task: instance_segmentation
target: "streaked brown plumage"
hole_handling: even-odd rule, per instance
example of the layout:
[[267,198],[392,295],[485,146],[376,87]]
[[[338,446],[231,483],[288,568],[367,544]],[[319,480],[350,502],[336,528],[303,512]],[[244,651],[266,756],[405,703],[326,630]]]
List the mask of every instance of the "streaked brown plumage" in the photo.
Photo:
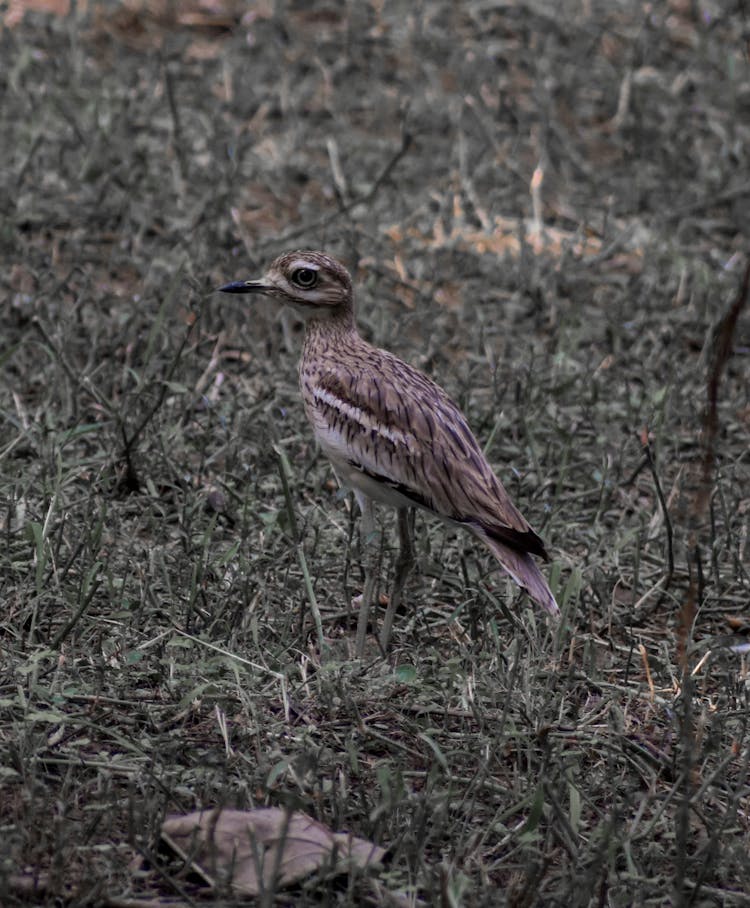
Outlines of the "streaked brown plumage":
[[[363,515],[363,536],[373,532],[371,501],[376,499],[399,508],[402,548],[408,544],[403,508],[420,507],[448,522],[466,527],[483,541],[507,572],[540,605],[552,615],[560,614],[554,598],[532,555],[548,560],[543,542],[519,512],[491,468],[458,407],[433,380],[385,350],[375,348],[359,337],[354,320],[352,281],[343,265],[321,252],[297,251],[279,256],[260,281],[238,281],[221,288],[224,292],[265,294],[295,308],[307,322],[299,370],[300,384],[306,411],[317,438],[343,484],[353,488]],[[393,593],[380,640],[386,647],[400,588]],[[360,654],[364,646],[368,600],[364,596],[357,643]],[[402,586],[410,567],[410,551],[404,552],[397,571]]]

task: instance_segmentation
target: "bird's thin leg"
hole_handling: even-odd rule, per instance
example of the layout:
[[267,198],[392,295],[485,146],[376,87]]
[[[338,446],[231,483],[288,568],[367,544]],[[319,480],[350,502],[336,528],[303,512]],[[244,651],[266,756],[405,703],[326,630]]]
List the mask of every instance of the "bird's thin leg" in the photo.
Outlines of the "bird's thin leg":
[[363,658],[368,624],[368,617],[373,598],[377,573],[377,566],[379,546],[379,540],[375,530],[372,501],[359,491],[354,492],[361,511],[361,519],[360,530],[362,542],[362,552],[365,570],[365,583],[359,610],[356,639],[356,658]]
[[414,566],[415,560],[412,540],[413,518],[414,508],[398,508],[398,523],[400,548],[395,567],[393,588],[385,615],[380,635],[380,643],[383,650],[387,650],[390,640],[395,614],[400,604],[402,594],[406,581]]

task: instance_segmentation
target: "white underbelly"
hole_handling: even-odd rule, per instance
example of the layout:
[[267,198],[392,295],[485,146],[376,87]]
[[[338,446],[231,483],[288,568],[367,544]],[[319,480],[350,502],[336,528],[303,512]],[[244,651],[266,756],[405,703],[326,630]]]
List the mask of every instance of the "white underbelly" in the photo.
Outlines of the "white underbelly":
[[341,485],[361,494],[374,501],[396,508],[419,508],[438,518],[442,522],[451,527],[459,526],[458,522],[413,499],[406,496],[384,482],[373,478],[339,457],[324,445],[322,445]]
[[[331,426],[322,414],[312,409],[307,412],[314,426],[317,439],[323,451],[331,463],[340,483],[372,500],[397,508],[417,507],[432,513],[451,525],[455,522],[433,510],[429,505],[424,505],[403,494],[389,484],[387,479],[392,479],[395,484],[399,484],[399,477],[393,475],[389,476],[382,466],[373,464],[372,470],[383,474],[384,480],[376,479],[351,464],[354,453],[349,441],[338,427]],[[408,445],[408,437],[402,433],[398,438],[404,445]]]
[[342,485],[360,492],[370,499],[398,508],[420,506],[413,499],[409,498],[387,484],[368,475],[357,469],[347,462],[330,456],[326,451],[338,478]]

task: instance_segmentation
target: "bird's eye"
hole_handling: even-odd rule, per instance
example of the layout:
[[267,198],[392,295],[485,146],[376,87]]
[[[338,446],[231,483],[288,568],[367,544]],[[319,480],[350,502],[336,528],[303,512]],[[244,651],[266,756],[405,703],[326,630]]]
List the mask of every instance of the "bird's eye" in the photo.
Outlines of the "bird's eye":
[[318,278],[318,272],[309,268],[298,268],[292,275],[292,281],[299,287],[303,289],[311,289],[317,284]]

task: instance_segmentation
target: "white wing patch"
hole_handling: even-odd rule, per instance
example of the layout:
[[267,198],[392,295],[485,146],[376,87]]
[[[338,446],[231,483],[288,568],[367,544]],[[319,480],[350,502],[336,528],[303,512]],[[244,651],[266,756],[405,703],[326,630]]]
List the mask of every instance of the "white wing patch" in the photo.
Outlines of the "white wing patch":
[[397,429],[383,424],[361,409],[339,398],[328,390],[316,386],[313,390],[313,398],[338,412],[339,418],[343,423],[349,421],[359,425],[370,431],[375,430],[378,436],[385,438],[395,444],[400,444],[409,448],[412,439],[410,435]]
[[[388,458],[383,452],[378,456],[378,440],[383,445],[384,440],[409,449],[414,445],[412,434],[382,424],[370,414],[348,402],[342,400],[329,390],[316,386],[312,391],[314,405],[310,414],[316,436],[323,450],[330,461],[341,484],[358,491],[368,498],[399,508],[413,506],[414,502],[400,493],[386,481],[377,480],[365,471],[373,471],[394,483],[398,482],[398,453],[391,451]],[[377,434],[375,440],[370,437],[372,430]]]

